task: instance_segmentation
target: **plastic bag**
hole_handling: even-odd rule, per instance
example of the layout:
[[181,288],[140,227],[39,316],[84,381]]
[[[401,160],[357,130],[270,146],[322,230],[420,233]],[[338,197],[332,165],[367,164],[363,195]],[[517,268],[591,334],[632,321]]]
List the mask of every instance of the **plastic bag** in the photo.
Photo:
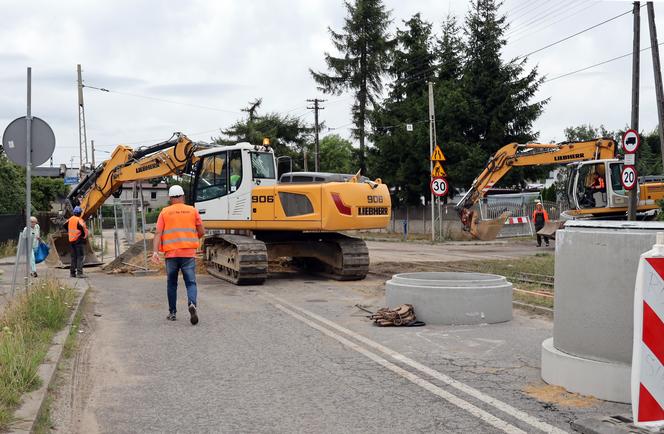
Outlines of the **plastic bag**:
[[36,248],[35,253],[35,263],[40,263],[44,261],[47,257],[49,254],[50,249],[48,245],[42,241],[39,241],[38,247]]

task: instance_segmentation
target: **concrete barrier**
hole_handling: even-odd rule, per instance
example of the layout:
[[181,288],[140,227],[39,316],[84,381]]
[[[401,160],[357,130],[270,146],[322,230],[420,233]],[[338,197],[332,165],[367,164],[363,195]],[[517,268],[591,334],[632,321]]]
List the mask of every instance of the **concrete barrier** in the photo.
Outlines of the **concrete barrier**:
[[567,222],[564,228],[556,233],[556,252],[553,338],[545,341],[542,346],[542,378],[549,383],[561,386],[570,391],[608,400],[629,403],[630,399],[630,369],[632,353],[633,315],[633,300],[637,268],[640,255],[649,250],[655,242],[657,231],[664,231],[664,224],[655,222],[597,221],[572,221]]
[[462,325],[505,322],[512,319],[512,284],[504,277],[490,274],[451,272],[420,272],[396,274],[386,284],[386,299],[388,307],[394,307],[406,303],[413,305],[417,319],[429,324]]

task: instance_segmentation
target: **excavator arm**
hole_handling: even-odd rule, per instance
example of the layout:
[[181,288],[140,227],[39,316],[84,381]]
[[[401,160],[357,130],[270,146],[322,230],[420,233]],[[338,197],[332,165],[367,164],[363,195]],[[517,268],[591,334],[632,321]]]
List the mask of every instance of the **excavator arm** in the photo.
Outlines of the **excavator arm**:
[[614,158],[616,150],[616,143],[611,139],[596,139],[591,141],[573,142],[565,142],[557,144],[522,144],[512,143],[501,148],[493,155],[484,169],[473,182],[470,188],[457,204],[456,209],[466,230],[474,237],[478,239],[477,219],[472,209],[475,204],[502,178],[514,167],[566,164],[570,162]]
[[141,149],[136,150],[120,144],[113,152],[110,158],[99,165],[72,190],[67,198],[70,206],[79,205],[83,211],[82,215],[84,219],[94,214],[110,196],[120,190],[124,182],[138,181],[172,175],[182,172],[189,165],[195,161],[194,152],[202,147],[192,142],[184,134],[176,133],[170,140]]

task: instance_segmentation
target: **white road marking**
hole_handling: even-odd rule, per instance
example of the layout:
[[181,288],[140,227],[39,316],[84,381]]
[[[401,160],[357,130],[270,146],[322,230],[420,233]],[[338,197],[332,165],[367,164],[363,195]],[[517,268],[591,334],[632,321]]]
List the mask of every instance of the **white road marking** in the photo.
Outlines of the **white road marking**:
[[294,309],[367,345],[387,355],[400,362],[405,364],[442,382],[516,418],[538,429],[547,433],[563,434],[567,432],[534,417],[508,404],[490,396],[466,384],[452,378],[380,344],[333,322],[312,312],[297,306],[272,294],[264,293],[279,302]]
[[375,354],[355,343],[281,305],[265,299],[271,304],[280,310],[339,342],[365,356],[389,370],[464,410],[476,417],[506,433],[513,434],[526,434],[526,432],[511,424],[450,393],[439,387]]

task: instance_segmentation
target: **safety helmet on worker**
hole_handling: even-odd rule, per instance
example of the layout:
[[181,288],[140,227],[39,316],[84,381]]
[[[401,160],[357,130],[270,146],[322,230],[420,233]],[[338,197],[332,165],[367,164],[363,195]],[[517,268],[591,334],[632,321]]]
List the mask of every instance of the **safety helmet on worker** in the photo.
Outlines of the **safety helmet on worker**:
[[169,197],[180,197],[185,195],[183,188],[179,185],[178,186],[177,184],[170,187],[168,193]]
[[75,206],[73,210],[73,214],[77,216],[80,216],[82,213],[82,208],[79,206]]

